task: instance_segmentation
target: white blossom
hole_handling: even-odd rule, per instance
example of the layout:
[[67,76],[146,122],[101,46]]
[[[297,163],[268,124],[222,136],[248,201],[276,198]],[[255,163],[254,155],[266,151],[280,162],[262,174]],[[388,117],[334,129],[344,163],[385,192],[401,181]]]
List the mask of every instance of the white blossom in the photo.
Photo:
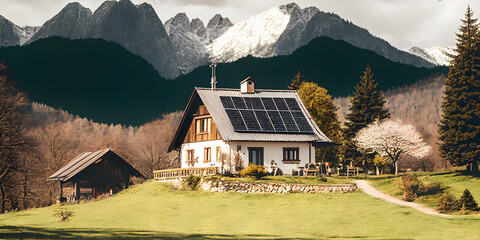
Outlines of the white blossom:
[[388,120],[380,122],[377,121],[363,129],[359,131],[356,138],[358,147],[359,149],[368,153],[377,153],[383,156],[389,156],[395,164],[395,166],[401,154],[407,154],[417,158],[421,158],[430,154],[431,146],[427,145],[421,136],[416,130],[414,126],[409,124],[404,124],[399,120]]

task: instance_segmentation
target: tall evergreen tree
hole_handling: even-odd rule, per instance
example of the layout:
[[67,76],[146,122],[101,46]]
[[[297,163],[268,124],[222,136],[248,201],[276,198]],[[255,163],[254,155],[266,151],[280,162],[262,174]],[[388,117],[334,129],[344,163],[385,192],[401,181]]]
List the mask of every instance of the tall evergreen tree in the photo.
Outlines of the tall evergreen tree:
[[346,119],[344,132],[345,142],[344,148],[346,157],[357,162],[362,161],[363,166],[367,162],[365,157],[357,151],[354,140],[355,136],[359,131],[377,120],[383,120],[389,118],[390,114],[385,106],[386,101],[383,92],[377,89],[378,84],[375,80],[370,66],[367,66],[359,83],[355,88],[354,94],[351,100],[350,113],[346,115]]
[[446,86],[445,93],[442,105],[443,112],[439,130],[440,136],[442,143],[440,147],[441,156],[456,166],[460,166],[467,165],[467,171],[478,172],[478,163],[480,159],[480,39],[479,26],[476,19],[473,16],[473,11],[468,7],[461,25],[457,34],[456,53],[451,63],[448,75],[445,82]]
[[299,69],[296,75],[292,80],[291,78],[291,84],[292,85],[288,86],[288,89],[294,90],[298,90],[303,83],[305,82],[304,77],[301,73]]
[[[337,109],[332,100],[332,97],[328,94],[327,90],[319,86],[315,83],[305,82],[300,87],[297,92],[315,122],[322,132],[331,140],[337,143],[342,143],[342,134],[337,114]],[[324,161],[336,163],[340,157],[340,150],[338,146],[330,146],[328,147],[317,148],[316,157],[319,161]]]

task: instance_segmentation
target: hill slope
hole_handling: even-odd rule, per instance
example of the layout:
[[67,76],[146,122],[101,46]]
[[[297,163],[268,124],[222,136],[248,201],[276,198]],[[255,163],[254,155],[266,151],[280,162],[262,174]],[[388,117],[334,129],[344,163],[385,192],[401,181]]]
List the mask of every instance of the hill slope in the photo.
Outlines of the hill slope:
[[[147,61],[129,52],[118,44],[98,39],[73,40],[54,37],[39,40],[27,46],[0,48],[0,61],[6,61],[13,78],[18,82],[18,86],[29,94],[32,100],[66,110],[73,114],[92,119],[99,122],[130,124],[137,125],[156,118],[166,111],[183,110],[195,86],[209,87],[211,69],[206,66],[200,67],[188,74],[173,80],[167,80],[161,77]],[[446,73],[448,69],[444,67],[431,68],[418,68],[390,61],[370,51],[354,47],[342,41],[337,41],[327,38],[317,38],[288,56],[281,56],[269,58],[256,58],[249,56],[232,63],[219,64],[217,70],[218,88],[239,88],[239,82],[249,76],[256,80],[258,89],[285,89],[299,69],[308,81],[317,82],[335,96],[344,96],[350,94],[359,80],[366,65],[371,65],[382,90],[411,83],[435,73]]]
[[250,194],[234,193],[230,194],[171,190],[167,185],[156,182],[146,182],[106,199],[89,203],[62,206],[74,213],[68,222],[61,222],[52,215],[61,207],[56,206],[0,215],[0,235],[8,239],[43,238],[104,239],[177,239],[181,238],[192,239],[322,239],[330,238],[387,239],[402,238],[409,239],[438,239],[440,234],[443,239],[464,239],[480,235],[479,218],[456,219],[428,216],[413,209],[397,206],[369,196],[361,192],[345,194]]

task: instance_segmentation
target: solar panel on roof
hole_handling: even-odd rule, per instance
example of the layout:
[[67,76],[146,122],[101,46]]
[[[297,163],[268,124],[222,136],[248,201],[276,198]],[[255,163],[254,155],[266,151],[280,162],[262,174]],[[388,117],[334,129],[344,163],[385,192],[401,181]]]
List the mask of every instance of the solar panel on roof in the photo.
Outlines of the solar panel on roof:
[[313,131],[309,123],[305,117],[302,111],[291,111],[292,115],[296,122],[298,127],[301,132],[313,132]]
[[280,114],[284,122],[287,129],[287,131],[298,132],[299,132],[299,130],[297,126],[295,121],[294,121],[293,117],[289,111],[279,111]]
[[280,132],[286,132],[286,129],[282,119],[278,111],[267,111],[267,113],[270,118],[273,125],[275,129],[275,131]]
[[301,110],[296,99],[294,98],[285,98],[285,100],[290,110]]
[[265,109],[263,104],[260,98],[256,97],[251,97],[253,98],[249,98],[252,104],[253,109],[258,110],[263,110]]
[[289,110],[285,101],[284,98],[273,98],[274,101],[276,105],[278,110]]
[[220,99],[225,109],[226,108],[235,108],[232,101],[230,96],[220,96]]
[[249,109],[253,109],[252,105],[251,98],[243,98],[246,105],[246,108]]
[[255,115],[253,110],[240,110],[242,116],[249,131],[260,131],[261,129],[257,119]]
[[261,127],[263,131],[273,131],[276,129],[274,129],[269,117],[267,114],[267,112],[263,110],[255,110],[255,114]]
[[263,105],[264,105],[266,110],[277,110],[277,109],[274,103],[272,98],[261,98],[262,103],[263,101]]
[[277,133],[312,133],[313,131],[307,119],[301,110],[296,98],[271,98],[249,97],[227,96],[221,96],[220,98],[223,105],[235,131],[240,132],[254,132]]
[[230,120],[235,131],[243,131],[247,130],[247,127],[246,127],[241,115],[240,114],[239,110],[233,109],[226,109],[227,116],[228,116]]
[[245,103],[243,99],[243,97],[231,97],[233,102],[235,106],[235,109],[247,109]]

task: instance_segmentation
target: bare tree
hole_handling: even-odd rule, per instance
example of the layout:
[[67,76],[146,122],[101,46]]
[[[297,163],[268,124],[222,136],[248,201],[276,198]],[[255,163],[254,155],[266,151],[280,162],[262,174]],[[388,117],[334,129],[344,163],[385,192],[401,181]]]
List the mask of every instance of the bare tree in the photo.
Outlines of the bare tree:
[[139,164],[142,166],[139,166],[148,177],[153,177],[153,171],[163,169],[174,167],[178,167],[178,153],[174,152],[167,153],[170,142],[174,135],[180,114],[176,113],[168,114],[163,116],[163,119],[154,121],[141,126],[136,134],[136,144],[140,159]]
[[18,161],[18,153],[22,146],[26,144],[24,137],[22,125],[22,118],[21,109],[25,107],[28,101],[26,95],[15,89],[14,82],[8,81],[7,78],[6,68],[4,64],[0,62],[0,177],[1,213],[5,212],[7,198],[12,197],[14,193],[12,192],[16,185],[16,183],[13,179],[19,168]]
[[427,145],[419,133],[415,129],[413,125],[402,124],[399,120],[388,120],[380,122],[377,121],[358,132],[356,139],[358,148],[366,152],[375,153],[389,157],[395,165],[395,174],[398,175],[398,161],[402,153],[403,154],[407,154],[419,158],[427,156],[431,151],[431,147]]

